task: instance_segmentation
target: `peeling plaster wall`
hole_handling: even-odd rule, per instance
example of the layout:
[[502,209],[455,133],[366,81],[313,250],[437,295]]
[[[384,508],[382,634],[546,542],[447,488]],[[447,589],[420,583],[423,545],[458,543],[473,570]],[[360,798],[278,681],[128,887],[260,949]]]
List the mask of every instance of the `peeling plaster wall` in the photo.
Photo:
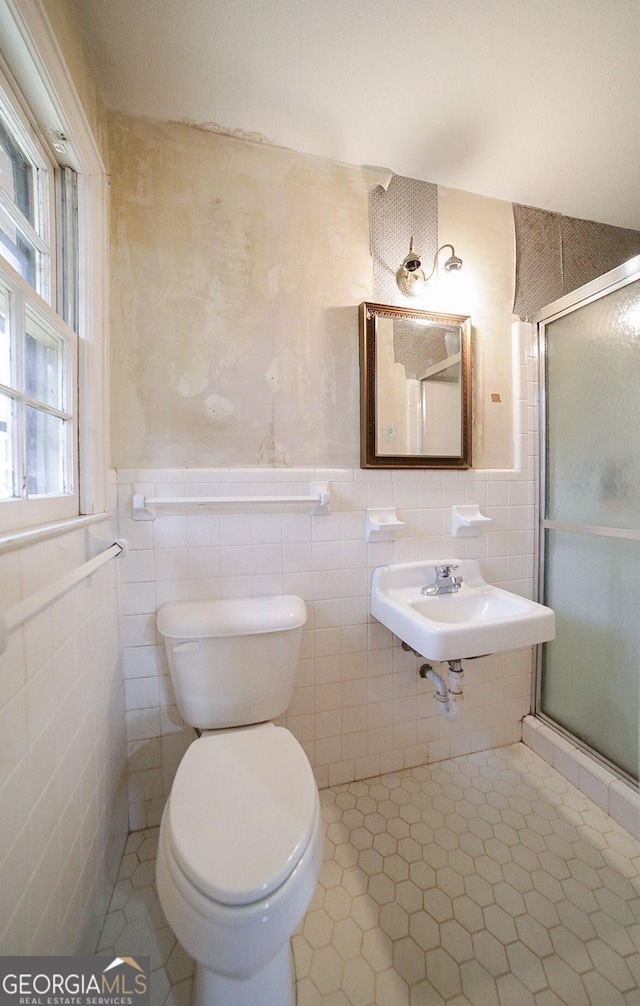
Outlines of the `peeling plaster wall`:
[[[361,168],[339,164],[186,125],[112,114],[110,133],[112,172],[112,462],[117,468],[164,467],[358,465],[359,450],[358,303],[372,297],[372,261],[369,247],[368,178]],[[425,308],[471,314],[474,338],[474,467],[507,468],[512,465],[510,328],[514,270],[512,204],[440,187],[438,191],[438,242],[453,242],[466,265],[453,284],[445,273],[431,282]]]
[[155,122],[116,114],[111,121],[112,196],[112,461],[118,467],[171,466],[357,464],[359,425],[357,304],[371,295],[371,266],[368,243],[367,187],[362,170],[178,124]]

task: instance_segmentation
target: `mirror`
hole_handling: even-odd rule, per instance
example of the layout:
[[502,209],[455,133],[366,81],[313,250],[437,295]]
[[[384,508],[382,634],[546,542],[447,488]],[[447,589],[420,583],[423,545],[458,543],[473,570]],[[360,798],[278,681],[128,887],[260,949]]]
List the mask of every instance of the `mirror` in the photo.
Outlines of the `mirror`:
[[360,305],[361,464],[362,468],[467,468],[471,466],[471,414],[470,317],[444,314],[365,302]]

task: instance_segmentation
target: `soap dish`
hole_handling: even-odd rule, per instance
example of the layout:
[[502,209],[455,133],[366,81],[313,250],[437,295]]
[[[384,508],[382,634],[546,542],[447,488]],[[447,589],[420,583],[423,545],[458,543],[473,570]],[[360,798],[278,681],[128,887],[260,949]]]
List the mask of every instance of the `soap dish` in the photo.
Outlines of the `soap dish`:
[[377,509],[367,509],[366,514],[366,538],[367,542],[379,541],[393,541],[396,537],[397,531],[406,526],[405,522],[398,519],[395,508],[379,508]]
[[492,522],[492,518],[482,515],[477,504],[453,506],[452,511],[452,537],[462,537],[477,536],[481,531],[486,530]]

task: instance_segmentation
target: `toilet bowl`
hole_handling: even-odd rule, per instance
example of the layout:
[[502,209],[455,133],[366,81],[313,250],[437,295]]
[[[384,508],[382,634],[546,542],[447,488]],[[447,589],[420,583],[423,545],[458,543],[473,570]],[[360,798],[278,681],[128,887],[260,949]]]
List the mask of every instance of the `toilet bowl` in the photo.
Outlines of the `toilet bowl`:
[[[207,729],[189,747],[177,771],[162,818],[156,871],[159,899],[168,921],[181,944],[196,961],[193,1001],[198,1006],[294,1006],[295,983],[290,941],[313,896],[322,863],[324,835],[316,783],[304,751],[290,732],[262,717],[263,710],[290,702],[306,609],[299,598],[269,598],[244,601],[165,605],[158,613],[158,627],[164,637],[178,703]],[[260,666],[246,666],[248,658]]]

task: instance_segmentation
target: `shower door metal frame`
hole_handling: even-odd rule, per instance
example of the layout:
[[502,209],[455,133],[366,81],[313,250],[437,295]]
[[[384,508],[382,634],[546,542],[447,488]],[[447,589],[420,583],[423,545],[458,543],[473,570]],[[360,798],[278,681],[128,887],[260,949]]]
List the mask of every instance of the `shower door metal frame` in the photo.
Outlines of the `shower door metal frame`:
[[[546,326],[559,319],[631,283],[640,280],[640,256],[636,256],[621,265],[546,306],[529,319],[536,327],[538,362],[538,431],[539,480],[537,541],[538,561],[538,599],[542,602],[544,598],[545,574],[545,530],[576,532],[587,535],[630,540],[640,540],[640,530],[614,528],[603,526],[574,524],[567,522],[546,519],[547,473],[547,393]],[[548,726],[607,767],[611,771],[622,779],[636,783],[634,779],[605,757],[541,711],[543,643],[536,648],[533,696],[533,714]]]

